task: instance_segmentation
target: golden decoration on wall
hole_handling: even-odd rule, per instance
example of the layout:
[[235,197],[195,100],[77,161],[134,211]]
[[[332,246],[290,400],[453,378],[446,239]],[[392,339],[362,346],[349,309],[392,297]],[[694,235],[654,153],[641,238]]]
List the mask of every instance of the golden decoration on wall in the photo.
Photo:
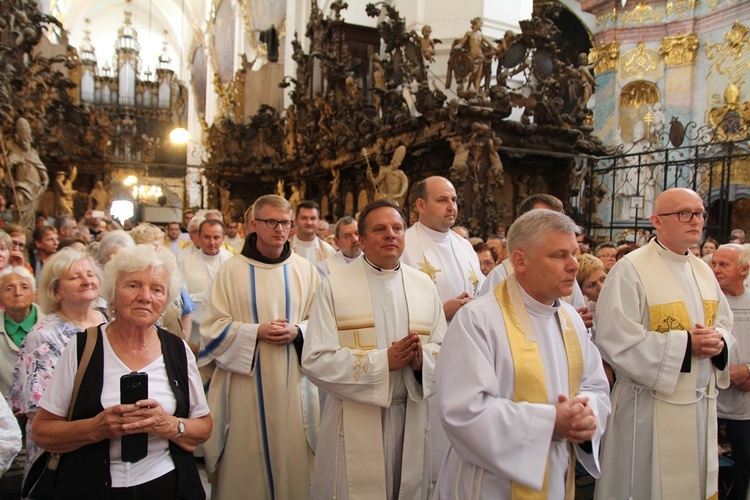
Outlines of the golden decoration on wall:
[[630,50],[624,53],[620,59],[620,72],[623,80],[634,77],[640,80],[647,78],[653,80],[657,80],[662,77],[663,70],[658,51],[651,49],[646,49],[644,42],[639,42],[636,49]]
[[617,19],[617,14],[616,9],[613,8],[608,14],[603,15],[596,17],[595,23],[598,28],[601,28],[609,23],[615,23]]
[[666,11],[667,15],[677,14],[677,17],[682,17],[687,11],[695,9],[696,1],[694,0],[675,0],[667,2],[666,7]]
[[659,93],[658,89],[652,82],[642,81],[635,81],[625,86],[621,92],[620,97],[620,106],[640,108],[645,105],[653,104],[659,101]]
[[235,123],[242,123],[244,119],[245,99],[245,88],[246,66],[244,63],[241,68],[236,71],[233,81],[230,87],[231,88],[233,104],[234,117]]
[[647,22],[652,22],[659,23],[665,18],[665,10],[662,8],[654,8],[645,3],[641,2],[632,10],[620,13],[620,17],[622,24],[626,26],[634,24],[643,24]]
[[598,60],[599,61],[595,67],[595,72],[598,74],[610,71],[615,70],[620,56],[620,44],[614,41],[610,43],[602,46],[591,48],[589,55],[588,63],[592,63]]
[[750,102],[746,101],[741,103],[739,101],[740,94],[739,89],[736,85],[730,83],[726,88],[724,94],[725,105],[713,108],[709,113],[709,121],[716,129],[714,140],[719,142],[743,139],[748,137],[748,122],[750,122]]
[[693,63],[697,60],[697,51],[700,45],[697,35],[694,33],[663,38],[660,47],[660,53],[664,58],[668,66],[675,66],[684,64]]
[[727,75],[732,83],[740,86],[743,82],[745,73],[750,69],[750,62],[746,56],[748,48],[748,28],[740,23],[736,21],[731,30],[725,33],[724,42],[714,44],[706,43],[706,55],[709,60],[713,61],[712,66],[712,70],[716,70],[720,75]]

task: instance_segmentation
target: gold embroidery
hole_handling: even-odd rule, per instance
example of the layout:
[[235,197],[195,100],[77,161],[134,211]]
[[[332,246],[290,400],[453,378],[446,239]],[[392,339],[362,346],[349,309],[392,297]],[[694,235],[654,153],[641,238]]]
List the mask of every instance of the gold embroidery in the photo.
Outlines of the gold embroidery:
[[670,303],[652,306],[649,307],[650,322],[651,330],[661,333],[665,333],[671,330],[689,330],[683,325],[690,324],[689,316],[686,308],[683,302]]
[[[361,373],[367,373],[369,368],[369,351],[376,348],[376,344],[362,344],[361,337],[369,338],[373,336],[368,334],[373,332],[363,332],[363,335],[361,336],[359,331],[354,330],[352,337],[347,343],[345,340],[348,332],[339,332],[339,338],[341,346],[352,350],[352,355],[356,357],[354,365],[354,380],[358,381],[360,377]],[[358,348],[360,350],[353,351]]]
[[420,271],[428,275],[432,281],[436,284],[436,274],[442,270],[435,268],[431,265],[427,259],[425,254],[423,253],[424,262],[418,262],[418,267]]
[[713,327],[715,321],[716,315],[718,308],[718,301],[708,300],[703,300],[704,312],[704,319],[706,327]]
[[479,284],[479,280],[475,270],[471,267],[469,270],[469,281],[472,283],[473,287],[474,296],[476,296],[478,289]]

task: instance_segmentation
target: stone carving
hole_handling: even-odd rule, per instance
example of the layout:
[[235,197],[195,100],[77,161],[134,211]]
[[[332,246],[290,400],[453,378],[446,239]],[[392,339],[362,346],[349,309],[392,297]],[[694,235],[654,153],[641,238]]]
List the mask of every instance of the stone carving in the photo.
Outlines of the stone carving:
[[5,178],[7,184],[11,186],[20,214],[20,223],[29,230],[35,229],[35,217],[37,206],[49,183],[48,171],[40,159],[36,150],[32,146],[32,137],[29,122],[23,118],[19,118],[16,123],[15,141],[11,144],[7,158],[11,173],[10,177]]
[[73,216],[74,200],[76,192],[72,185],[77,177],[77,167],[73,166],[69,174],[64,171],[59,171],[56,173],[55,180],[53,184],[54,202],[54,216]]
[[100,210],[108,212],[111,206],[111,192],[104,188],[104,182],[101,180],[97,180],[94,187],[88,197],[88,210]]
[[373,176],[366,150],[363,152],[367,160],[367,176],[375,189],[375,193],[374,200],[385,198],[390,200],[400,207],[404,206],[406,195],[408,191],[409,180],[400,167],[406,154],[406,148],[403,146],[399,146],[394,153],[390,163],[386,165],[381,165],[377,177]]

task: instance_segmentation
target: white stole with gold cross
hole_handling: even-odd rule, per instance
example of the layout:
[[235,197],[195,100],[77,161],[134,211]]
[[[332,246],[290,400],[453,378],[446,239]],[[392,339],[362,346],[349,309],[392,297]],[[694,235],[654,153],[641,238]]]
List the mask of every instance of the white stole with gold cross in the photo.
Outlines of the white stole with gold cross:
[[[674,393],[669,395],[652,391],[655,400],[655,445],[658,449],[662,498],[693,498],[700,489],[700,474],[704,474],[707,490],[718,485],[718,456],[716,424],[717,369],[712,365],[710,369],[710,379],[707,387],[697,387],[697,371],[694,362],[689,373],[680,373]],[[664,270],[664,262],[659,253],[657,241],[653,241],[638,251],[625,256],[633,265],[643,285],[649,310],[649,330],[664,333],[675,330],[691,331],[697,322],[708,327],[713,326],[719,302],[716,280],[711,269],[690,254],[688,261],[703,304],[703,317],[691,318],[684,300],[685,295],[671,273]],[[699,453],[696,435],[698,426],[696,405],[707,405],[706,434],[706,470],[699,471]],[[718,491],[706,491],[706,498],[718,498]]]
[[[342,402],[343,414],[344,441],[349,498],[380,500],[386,497],[386,477],[381,418],[381,407],[369,404],[346,400]],[[378,345],[372,303],[364,259],[349,264],[345,272],[333,273],[329,278],[341,347],[350,349],[352,357],[352,376],[355,383],[359,380],[361,374],[368,372],[370,351],[389,347]],[[428,343],[435,315],[432,284],[417,271],[407,266],[401,266],[409,323],[409,331],[418,333],[423,346]],[[422,475],[425,449],[423,433],[408,433],[404,435],[401,480],[401,491],[421,491]],[[424,426],[427,418],[427,404],[416,405],[407,399],[407,405],[405,429],[412,429],[420,425]]]

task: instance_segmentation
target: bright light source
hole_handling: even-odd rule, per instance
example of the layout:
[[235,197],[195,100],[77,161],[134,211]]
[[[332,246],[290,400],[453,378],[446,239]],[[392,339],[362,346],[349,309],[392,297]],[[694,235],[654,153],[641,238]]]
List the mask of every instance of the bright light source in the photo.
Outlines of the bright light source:
[[134,206],[132,202],[128,200],[113,200],[110,211],[111,215],[115,217],[122,224],[126,220],[132,217],[134,213]]
[[187,144],[190,138],[190,133],[185,128],[179,127],[171,131],[169,136],[171,141],[176,144]]
[[137,183],[138,182],[138,178],[134,175],[130,175],[126,177],[126,178],[123,182],[124,185],[129,187]]

